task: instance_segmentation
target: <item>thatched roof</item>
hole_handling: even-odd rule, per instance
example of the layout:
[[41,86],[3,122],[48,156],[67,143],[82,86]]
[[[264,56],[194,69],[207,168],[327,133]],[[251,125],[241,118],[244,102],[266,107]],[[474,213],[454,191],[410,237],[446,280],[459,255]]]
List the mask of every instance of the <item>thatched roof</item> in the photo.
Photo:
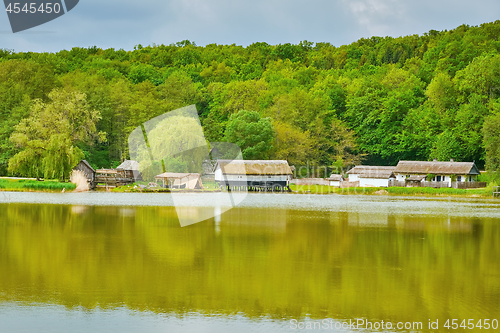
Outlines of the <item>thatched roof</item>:
[[420,174],[453,175],[479,175],[480,173],[474,162],[452,162],[424,161],[400,161],[394,171],[395,173],[411,175],[409,174]]
[[424,175],[413,175],[405,179],[408,181],[421,181],[423,180],[428,176]]
[[115,169],[120,170],[129,170],[138,171],[139,169],[139,164],[137,161],[131,160],[126,160]]
[[396,167],[388,166],[366,166],[362,165],[360,166],[356,166],[346,173],[351,174],[358,175],[359,178],[366,178],[383,179],[387,179],[391,177]]
[[338,174],[333,174],[326,180],[333,181],[342,181],[343,179],[342,175]]
[[291,175],[292,171],[286,160],[218,160],[215,169],[220,168],[224,174],[245,175]]

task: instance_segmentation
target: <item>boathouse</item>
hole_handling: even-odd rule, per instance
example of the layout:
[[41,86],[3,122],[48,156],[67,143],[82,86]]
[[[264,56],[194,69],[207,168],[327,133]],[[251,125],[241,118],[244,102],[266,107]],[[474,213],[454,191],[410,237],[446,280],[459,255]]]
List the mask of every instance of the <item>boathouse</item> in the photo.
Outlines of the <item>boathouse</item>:
[[215,182],[222,188],[237,190],[276,190],[280,191],[285,190],[290,190],[289,185],[292,178],[292,170],[286,160],[217,160],[215,167]]

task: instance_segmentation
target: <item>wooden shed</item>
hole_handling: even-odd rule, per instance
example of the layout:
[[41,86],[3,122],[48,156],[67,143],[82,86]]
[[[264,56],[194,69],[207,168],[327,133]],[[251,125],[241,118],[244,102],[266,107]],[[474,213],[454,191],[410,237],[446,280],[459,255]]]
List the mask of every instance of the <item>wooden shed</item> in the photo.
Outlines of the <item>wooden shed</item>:
[[116,169],[121,178],[133,178],[137,181],[142,180],[142,176],[139,170],[139,164],[137,161],[131,160],[126,160],[121,164],[116,168]]
[[78,171],[82,171],[87,179],[87,180],[91,189],[92,188],[96,185],[95,184],[96,170],[92,168],[92,166],[85,160],[81,160],[74,168],[73,170]]

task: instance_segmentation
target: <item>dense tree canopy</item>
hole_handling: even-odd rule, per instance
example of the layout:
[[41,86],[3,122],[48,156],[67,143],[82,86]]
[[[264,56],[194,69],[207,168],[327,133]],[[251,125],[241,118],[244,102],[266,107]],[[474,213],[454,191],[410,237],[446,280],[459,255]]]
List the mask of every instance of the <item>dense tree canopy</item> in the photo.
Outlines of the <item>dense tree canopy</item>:
[[[460,161],[474,161],[481,167],[500,168],[494,157],[497,150],[496,128],[500,95],[500,21],[473,27],[464,25],[449,31],[432,31],[420,36],[363,38],[351,44],[337,47],[327,43],[302,42],[298,44],[270,45],[266,43],[255,43],[247,47],[212,44],[202,47],[188,41],[168,45],[138,46],[132,51],[97,48],[75,48],[54,53],[18,53],[3,49],[0,55],[0,174],[7,174],[8,160],[25,148],[14,140],[9,140],[16,125],[26,122],[31,110],[41,103],[50,103],[49,93],[55,89],[77,91],[85,95],[89,109],[98,111],[102,117],[96,124],[96,132],[107,132],[107,142],[99,142],[92,138],[76,146],[95,167],[113,167],[129,156],[127,138],[132,131],[146,121],[171,110],[193,104],[197,106],[206,139],[210,142],[233,141],[242,142],[233,129],[236,115],[242,110],[256,113],[262,119],[268,118],[271,125],[272,140],[266,140],[266,153],[257,156],[288,159],[291,164],[345,167],[361,161],[371,164],[394,165],[401,159],[454,159]],[[39,149],[57,149],[46,141]],[[59,138],[60,147],[69,146],[63,138]],[[19,174],[25,171],[12,167],[10,172]],[[34,154],[37,142],[32,142]],[[39,159],[38,154],[28,158]]]

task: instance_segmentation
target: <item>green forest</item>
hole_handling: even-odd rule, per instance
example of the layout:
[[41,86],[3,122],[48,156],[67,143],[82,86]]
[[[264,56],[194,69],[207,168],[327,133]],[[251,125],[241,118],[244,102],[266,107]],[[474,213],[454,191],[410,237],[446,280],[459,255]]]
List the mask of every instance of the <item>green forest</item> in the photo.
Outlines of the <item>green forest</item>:
[[474,161],[482,169],[497,171],[500,167],[500,21],[476,26],[463,25],[451,31],[430,31],[424,34],[401,37],[374,37],[338,47],[326,42],[271,45],[259,42],[247,46],[210,44],[202,47],[188,40],[168,45],[137,46],[131,51],[95,47],[66,49],[56,53],[17,52],[3,48],[0,52],[0,175],[20,175],[64,179],[79,159],[85,158],[96,168],[115,167],[128,156],[128,135],[138,126],[154,117],[187,105],[196,105],[208,142],[233,142],[243,147],[243,157],[255,159],[287,159],[292,166],[319,165],[331,168],[346,168],[357,163],[380,165],[396,165],[399,160],[439,160]]

